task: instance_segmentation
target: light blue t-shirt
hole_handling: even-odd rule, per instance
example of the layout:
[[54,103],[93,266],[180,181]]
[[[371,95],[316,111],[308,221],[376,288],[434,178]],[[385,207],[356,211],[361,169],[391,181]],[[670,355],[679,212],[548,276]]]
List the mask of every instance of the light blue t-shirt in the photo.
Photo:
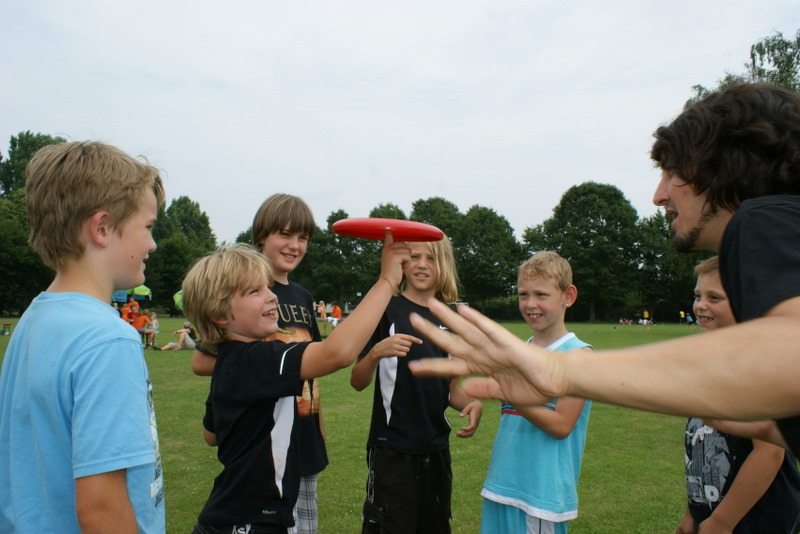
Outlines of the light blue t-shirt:
[[[503,402],[501,408],[501,418],[494,444],[488,472],[481,494],[484,498],[523,510],[526,514],[554,522],[560,522],[576,518],[578,504],[577,485],[585,442],[591,403],[588,399],[571,433],[564,439],[555,439],[524,418],[510,404]],[[571,332],[546,347],[550,350],[564,351],[583,348],[589,345],[581,341]],[[543,406],[555,411],[558,399],[553,398]]]
[[163,480],[150,381],[139,336],[131,326],[120,319],[117,311],[107,304],[82,293],[44,293],[39,295],[23,315],[15,329],[6,352],[0,377],[0,489],[0,532],[79,532],[75,503],[75,479],[126,468],[127,487],[141,533],[165,533]]

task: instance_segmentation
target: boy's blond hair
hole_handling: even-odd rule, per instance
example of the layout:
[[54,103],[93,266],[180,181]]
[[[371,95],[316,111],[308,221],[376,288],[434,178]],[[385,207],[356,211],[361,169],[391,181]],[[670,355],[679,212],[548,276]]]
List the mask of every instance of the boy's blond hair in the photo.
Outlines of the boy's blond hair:
[[73,142],[45,146],[36,152],[26,167],[26,181],[27,213],[30,224],[29,244],[48,266],[58,271],[68,259],[79,260],[82,256],[86,247],[80,238],[80,228],[87,219],[99,211],[108,211],[112,228],[122,230],[127,219],[139,210],[147,191],[153,191],[159,206],[164,202],[165,195],[161,178],[157,169],[132,157],[115,147],[97,142]]
[[195,326],[203,343],[203,348],[215,353],[217,345],[226,339],[225,329],[214,321],[226,318],[230,312],[230,298],[236,294],[242,294],[265,278],[271,287],[273,280],[268,260],[250,245],[242,244],[235,244],[220,248],[198,260],[185,277],[182,285],[184,310],[188,318]]
[[572,269],[568,261],[555,252],[551,251],[545,251],[533,255],[520,266],[518,272],[518,278],[526,280],[536,278],[543,278],[551,280],[562,292],[566,291],[568,287],[572,285],[573,281]]
[[271,234],[288,228],[289,232],[302,232],[308,234],[310,240],[316,227],[311,209],[301,198],[287,194],[279,193],[271,196],[263,202],[254,217],[252,227],[252,237],[253,245],[260,251],[262,247],[261,242]]
[[[458,302],[459,298],[459,287],[460,283],[458,278],[454,253],[452,245],[448,237],[445,234],[442,239],[438,241],[426,242],[433,256],[437,275],[437,284],[435,296],[436,299],[446,303]],[[401,287],[405,288],[405,278]]]
[[694,269],[694,274],[696,278],[702,275],[714,273],[719,273],[719,256],[713,256],[704,260],[703,260],[696,265]]

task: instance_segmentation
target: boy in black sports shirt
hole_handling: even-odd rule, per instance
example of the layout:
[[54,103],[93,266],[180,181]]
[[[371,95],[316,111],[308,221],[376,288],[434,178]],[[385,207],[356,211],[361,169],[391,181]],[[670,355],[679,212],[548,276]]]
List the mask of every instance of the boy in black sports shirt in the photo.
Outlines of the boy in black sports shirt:
[[331,373],[352,363],[354,354],[367,342],[402,275],[402,262],[408,259],[408,248],[402,243],[394,243],[388,235],[382,254],[380,278],[352,314],[357,320],[331,334],[323,343],[302,342],[260,341],[278,330],[278,300],[269,288],[272,281],[269,262],[251,247],[240,245],[219,251],[203,258],[191,269],[183,284],[184,306],[188,316],[198,329],[207,349],[217,353],[204,420],[204,438],[209,445],[218,446],[218,457],[223,466],[194,530],[198,534],[229,532],[242,528],[249,532],[285,533],[294,523],[292,511],[297,498],[299,482],[299,459],[295,421],[297,416],[295,397],[300,394],[304,381]]
[[[303,260],[311,237],[316,227],[312,211],[306,202],[294,195],[279,193],[270,196],[263,202],[254,217],[252,227],[252,245],[270,261],[273,280],[271,290],[278,298],[278,330],[266,340],[297,341],[322,341],[314,313],[315,307],[311,294],[301,285],[289,280],[289,275]],[[296,525],[290,530],[290,534],[318,534],[317,483],[318,475],[328,464],[320,400],[319,381],[314,378],[304,382],[302,393],[297,397],[300,459],[300,490],[294,513]],[[192,370],[198,375],[211,376],[217,358],[200,347],[193,353]]]

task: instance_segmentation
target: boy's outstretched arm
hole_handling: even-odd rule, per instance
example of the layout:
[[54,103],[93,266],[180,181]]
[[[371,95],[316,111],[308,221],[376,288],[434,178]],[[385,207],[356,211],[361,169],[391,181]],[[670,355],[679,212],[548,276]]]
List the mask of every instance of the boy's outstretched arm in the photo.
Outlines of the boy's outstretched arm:
[[300,379],[316,378],[334,372],[351,364],[366,345],[378,324],[382,315],[392,296],[402,280],[402,268],[403,262],[410,260],[410,249],[404,242],[393,242],[391,234],[387,231],[381,255],[381,272],[379,278],[352,313],[336,327],[326,339],[321,342],[309,344],[303,355],[300,372]]
[[360,391],[367,387],[371,382],[378,364],[381,358],[392,357],[405,357],[413,344],[421,344],[422,340],[413,336],[405,334],[395,334],[382,340],[374,345],[366,355],[359,356],[356,364],[351,371],[351,386],[358,391]]

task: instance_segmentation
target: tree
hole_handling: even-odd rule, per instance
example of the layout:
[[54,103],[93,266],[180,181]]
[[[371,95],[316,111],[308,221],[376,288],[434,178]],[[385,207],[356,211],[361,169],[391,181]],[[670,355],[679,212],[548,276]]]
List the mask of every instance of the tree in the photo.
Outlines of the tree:
[[11,192],[7,199],[0,197],[0,267],[0,313],[19,313],[25,310],[35,296],[40,292],[45,290],[53,279],[54,274],[28,246],[29,225],[25,205],[25,192],[23,188]]
[[437,227],[443,231],[447,236],[452,236],[463,220],[464,216],[459,210],[457,206],[441,197],[432,197],[428,199],[422,199],[415,201],[412,205],[411,220],[427,223]]
[[153,293],[153,303],[165,308],[173,309],[172,296],[180,290],[183,279],[190,266],[200,257],[216,248],[216,238],[212,232],[207,214],[201,210],[198,203],[185,196],[174,199],[167,209],[162,205],[159,209],[158,221],[152,232],[158,248],[149,258],[146,271],[146,283]]
[[34,134],[29,131],[25,131],[11,137],[9,143],[9,154],[5,161],[0,155],[0,197],[8,198],[13,191],[24,188],[25,182],[24,170],[32,156],[42,147],[53,144],[64,143],[66,139],[38,133]]
[[780,31],[752,45],[750,49],[750,61],[745,63],[745,72],[741,74],[727,73],[719,80],[715,89],[709,89],[700,84],[692,87],[693,95],[687,104],[697,101],[713,91],[722,91],[734,85],[745,83],[768,83],[796,91],[800,90],[800,30],[798,30],[794,40],[785,39]]
[[800,30],[798,30],[793,41],[784,39],[781,32],[777,32],[773,35],[765,38],[753,45],[750,52],[750,63],[746,64],[749,78],[755,81],[761,81],[796,91],[800,90]]
[[670,244],[671,232],[668,221],[663,212],[659,210],[652,216],[638,222],[638,238],[636,243],[638,272],[637,299],[629,302],[631,308],[648,308],[656,320],[675,320],[680,310],[685,310],[691,306],[691,298],[695,281],[693,271],[695,265],[701,260],[709,256],[708,252],[679,253]]
[[171,205],[166,211],[167,217],[173,221],[176,226],[178,231],[188,239],[190,244],[202,254],[212,250],[216,247],[216,238],[210,226],[210,221],[208,215],[200,209],[199,204],[186,196],[181,196],[172,201]]
[[521,260],[521,249],[513,233],[513,229],[507,219],[489,208],[476,205],[471,207],[464,216],[460,226],[452,229],[452,238],[459,276],[463,288],[464,298],[469,301],[478,303],[482,310],[487,300],[498,297],[506,297],[510,295],[516,280],[516,270]]
[[553,212],[553,216],[537,227],[526,229],[523,238],[530,252],[553,250],[569,261],[573,271],[574,282],[580,292],[576,306],[587,309],[589,320],[596,320],[598,308],[602,310],[604,318],[609,318],[615,307],[624,303],[626,295],[637,280],[634,247],[636,232],[637,212],[616,186],[591,182],[585,182],[567,190]]

